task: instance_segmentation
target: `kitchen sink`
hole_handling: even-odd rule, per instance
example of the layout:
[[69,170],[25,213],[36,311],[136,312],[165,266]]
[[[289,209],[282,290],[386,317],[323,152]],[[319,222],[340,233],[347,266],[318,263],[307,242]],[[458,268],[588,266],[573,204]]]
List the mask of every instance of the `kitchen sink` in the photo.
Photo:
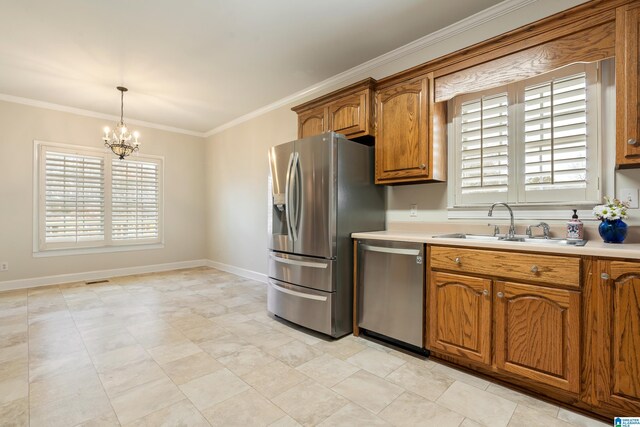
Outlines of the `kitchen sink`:
[[588,242],[585,240],[571,240],[559,238],[551,238],[520,236],[517,235],[508,239],[500,235],[495,236],[491,235],[470,234],[464,233],[452,233],[450,234],[435,235],[434,238],[445,238],[462,239],[478,241],[499,242],[518,242],[527,244],[542,245],[547,245],[584,246]]

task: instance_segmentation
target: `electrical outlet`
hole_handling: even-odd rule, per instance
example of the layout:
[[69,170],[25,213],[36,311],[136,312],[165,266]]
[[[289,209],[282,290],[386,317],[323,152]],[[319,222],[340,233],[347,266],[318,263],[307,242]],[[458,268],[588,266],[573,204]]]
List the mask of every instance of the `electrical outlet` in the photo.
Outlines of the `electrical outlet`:
[[418,212],[417,204],[412,204],[410,208],[409,216],[412,217],[417,217],[417,210]]
[[9,267],[8,262],[0,262],[0,271],[8,271]]
[[638,188],[624,188],[620,190],[619,199],[622,201],[628,202],[630,207],[636,209],[639,207],[638,192]]

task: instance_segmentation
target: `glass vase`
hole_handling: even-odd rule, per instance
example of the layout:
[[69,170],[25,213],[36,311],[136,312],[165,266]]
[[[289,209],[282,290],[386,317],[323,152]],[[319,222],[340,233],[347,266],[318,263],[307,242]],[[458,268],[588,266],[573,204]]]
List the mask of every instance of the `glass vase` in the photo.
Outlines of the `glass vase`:
[[598,230],[600,235],[605,243],[621,243],[625,240],[627,233],[628,226],[623,220],[619,219],[615,219],[611,220],[603,220],[599,226]]

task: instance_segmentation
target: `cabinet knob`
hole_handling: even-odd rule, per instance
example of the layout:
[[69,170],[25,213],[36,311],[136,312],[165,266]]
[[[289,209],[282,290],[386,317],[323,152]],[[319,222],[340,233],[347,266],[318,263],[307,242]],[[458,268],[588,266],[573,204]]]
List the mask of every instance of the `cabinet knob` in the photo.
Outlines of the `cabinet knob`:
[[538,266],[534,265],[533,265],[530,270],[532,273],[536,274],[540,271],[539,270]]
[[637,141],[637,140],[633,138],[629,138],[631,139],[628,139],[627,143],[630,145],[636,145]]
[[461,259],[460,257],[456,257],[454,261],[456,265],[460,265],[461,263]]
[[426,169],[426,165],[423,163],[424,164],[420,164],[419,168],[423,170]]
[[484,292],[482,292],[484,296],[488,296],[489,295],[489,291],[486,289],[484,290],[482,291]]
[[497,295],[498,298],[502,298],[504,297],[504,293],[502,292],[498,292]]
[[602,277],[600,278],[604,280],[608,280],[610,279],[610,275],[606,273],[601,273],[600,277]]

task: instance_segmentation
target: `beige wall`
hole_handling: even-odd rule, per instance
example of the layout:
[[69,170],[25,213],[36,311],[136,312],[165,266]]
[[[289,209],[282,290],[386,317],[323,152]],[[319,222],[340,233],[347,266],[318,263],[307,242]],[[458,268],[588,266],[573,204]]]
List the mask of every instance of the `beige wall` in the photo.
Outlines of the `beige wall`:
[[209,225],[207,236],[208,259],[227,265],[260,273],[266,273],[267,222],[267,205],[268,149],[275,144],[295,139],[297,134],[296,117],[286,108],[281,108],[239,125],[229,131],[216,135],[207,142],[205,157],[206,164],[207,202],[207,220]]
[[142,152],[165,157],[164,188],[164,223],[165,245],[162,249],[81,255],[33,258],[33,141],[37,140],[95,147],[101,147],[102,128],[106,125],[114,125],[110,121],[12,103],[0,102],[0,127],[2,134],[0,141],[0,260],[9,262],[9,271],[0,272],[0,288],[5,281],[100,270],[106,270],[201,259],[206,258],[205,241],[204,164],[202,160],[205,148],[203,138],[133,126],[141,132]]
[[[208,258],[214,261],[264,274],[267,270],[266,231],[267,211],[266,206],[267,148],[296,138],[296,117],[288,105],[208,137],[206,150],[207,212],[209,227],[207,238]],[[381,78],[457,50],[579,4],[582,0],[540,0],[527,6],[435,43],[397,59],[380,65],[376,68],[354,76],[320,92],[313,93],[296,104],[367,77]],[[411,203],[417,203],[419,208],[418,222],[441,222],[447,220],[447,183],[387,187],[387,221],[409,221],[409,208]],[[621,185],[640,187],[640,171],[627,171],[620,174],[619,189]],[[608,140],[605,148],[610,152],[614,149],[612,140]]]
[[[3,132],[0,142],[0,260],[9,262],[10,271],[0,273],[0,289],[3,282],[47,276],[179,262],[206,258],[220,264],[263,274],[267,272],[267,150],[271,146],[295,139],[297,133],[296,116],[287,105],[235,126],[205,139],[135,126],[142,132],[143,152],[165,156],[165,248],[139,251],[36,258],[32,255],[33,223],[33,140],[39,140],[100,147],[101,130],[109,121],[0,101],[0,128]],[[580,3],[581,0],[540,0],[523,8],[497,18],[361,73],[296,102],[297,104],[366,77],[381,78],[512,29]],[[387,221],[409,221],[409,205],[417,202],[419,209],[418,222],[441,222],[447,219],[447,183],[387,187]],[[640,170],[616,172],[616,188],[640,187]],[[613,140],[607,139],[605,150],[610,153],[613,149]],[[636,211],[633,223],[640,224],[640,212]]]

